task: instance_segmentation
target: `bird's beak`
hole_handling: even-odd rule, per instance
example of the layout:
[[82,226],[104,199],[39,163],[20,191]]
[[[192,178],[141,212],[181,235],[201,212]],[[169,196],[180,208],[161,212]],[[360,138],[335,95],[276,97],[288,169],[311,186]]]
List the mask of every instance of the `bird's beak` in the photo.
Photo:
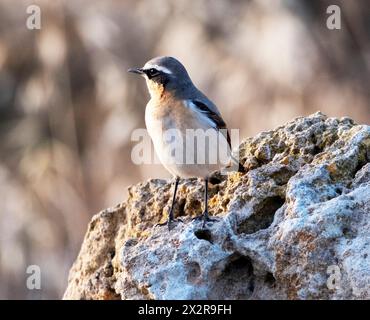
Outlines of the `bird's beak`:
[[144,72],[142,68],[131,68],[127,70],[127,72],[139,74],[141,75],[145,73]]

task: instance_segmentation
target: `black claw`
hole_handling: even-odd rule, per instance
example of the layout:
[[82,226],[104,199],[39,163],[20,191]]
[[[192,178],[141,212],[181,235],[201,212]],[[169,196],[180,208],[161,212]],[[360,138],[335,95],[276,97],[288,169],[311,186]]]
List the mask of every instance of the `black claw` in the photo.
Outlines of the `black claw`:
[[171,230],[171,228],[170,227],[173,222],[175,223],[179,222],[183,223],[183,220],[179,218],[175,219],[169,219],[165,222],[161,223],[158,223],[154,226],[162,226],[167,225],[169,230]]
[[175,219],[172,219],[167,221],[168,230],[170,231],[171,229],[171,225],[172,223],[176,223],[180,222],[183,223],[183,220],[179,218]]
[[199,220],[203,221],[202,228],[204,228],[206,226],[207,222],[217,222],[218,220],[219,219],[209,217],[208,212],[203,212],[203,214],[196,217],[192,219],[193,221],[198,220]]
[[208,221],[209,222],[217,222],[218,220],[214,218],[210,218],[208,214],[209,213],[204,213],[203,216],[203,223],[202,228],[204,228]]

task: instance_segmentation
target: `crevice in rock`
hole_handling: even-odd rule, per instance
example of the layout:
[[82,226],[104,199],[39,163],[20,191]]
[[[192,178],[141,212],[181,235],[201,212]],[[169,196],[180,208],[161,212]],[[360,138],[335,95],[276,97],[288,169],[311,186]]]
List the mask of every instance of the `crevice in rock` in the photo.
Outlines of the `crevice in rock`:
[[223,175],[218,171],[217,171],[212,174],[211,174],[209,178],[209,182],[213,185],[217,185],[221,183],[227,179],[228,178],[224,175]]
[[112,260],[113,260],[113,259],[115,256],[115,249],[114,248],[110,251],[109,252],[109,259]]
[[181,199],[179,200],[178,200],[176,204],[177,210],[174,211],[178,214],[175,214],[176,218],[177,217],[185,216],[185,211],[186,199]]
[[311,154],[315,156],[316,155],[322,152],[323,151],[322,148],[318,147],[320,146],[314,145],[313,149],[312,147],[312,152]]
[[229,260],[224,269],[218,276],[214,284],[210,293],[209,299],[220,299],[221,296],[224,299],[247,299],[251,297],[253,293],[254,289],[254,269],[250,258],[236,253],[229,257]]
[[285,200],[279,196],[272,196],[274,197],[269,197],[263,200],[258,207],[255,213],[250,217],[243,222],[238,226],[237,231],[239,233],[251,234],[256,232],[260,230],[268,228],[272,223],[274,219],[275,213],[279,208],[283,206]]
[[187,281],[193,283],[197,282],[198,278],[199,279],[201,272],[200,265],[196,262],[191,262],[187,264]]
[[262,166],[267,164],[270,163],[270,160],[265,159],[255,158],[257,163],[258,167],[262,167]]
[[323,148],[318,145],[317,139],[314,133],[310,136],[312,144],[311,151],[310,153],[314,156],[322,152],[323,150]]
[[335,191],[338,195],[341,195],[343,192],[343,188],[337,187],[336,186]]
[[212,239],[212,235],[210,231],[211,230],[205,229],[199,229],[195,231],[194,232],[195,236],[199,239],[209,241],[207,242],[213,243]]
[[255,289],[255,284],[254,277],[252,277],[249,282],[248,287],[249,292],[250,290],[251,295],[252,295]]
[[351,178],[355,178],[356,174],[368,163],[370,162],[370,157],[369,159],[370,154],[368,146],[365,144],[361,144],[359,147],[357,162],[356,168],[355,168]]
[[350,177],[351,178],[348,183],[347,187],[350,189],[352,189],[353,188],[354,180],[356,177],[357,173],[361,171],[361,170],[368,162],[365,156],[365,159],[358,159],[358,161],[357,165],[353,171]]
[[356,176],[357,172],[358,172],[369,162],[365,160],[363,161],[359,161],[354,171],[353,178]]
[[270,287],[275,286],[276,280],[272,273],[270,272],[266,273],[266,274],[264,278],[264,282]]
[[342,232],[345,238],[348,239],[354,239],[356,236],[355,232],[348,227],[344,227],[342,230]]
[[276,185],[281,186],[287,184],[289,180],[297,171],[292,169],[288,167],[283,167],[278,171],[271,174],[270,175],[271,178],[275,181]]

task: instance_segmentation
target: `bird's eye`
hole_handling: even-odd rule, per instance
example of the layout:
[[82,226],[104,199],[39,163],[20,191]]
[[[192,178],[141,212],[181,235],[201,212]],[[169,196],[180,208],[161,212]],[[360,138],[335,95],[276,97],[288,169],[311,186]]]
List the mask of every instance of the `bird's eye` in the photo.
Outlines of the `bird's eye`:
[[151,69],[147,69],[146,72],[147,75],[149,79],[150,79],[159,75],[160,73],[157,69],[153,68],[149,68]]
[[149,70],[149,75],[152,76],[153,76],[157,73],[159,72],[155,69],[153,68],[152,68],[150,69]]

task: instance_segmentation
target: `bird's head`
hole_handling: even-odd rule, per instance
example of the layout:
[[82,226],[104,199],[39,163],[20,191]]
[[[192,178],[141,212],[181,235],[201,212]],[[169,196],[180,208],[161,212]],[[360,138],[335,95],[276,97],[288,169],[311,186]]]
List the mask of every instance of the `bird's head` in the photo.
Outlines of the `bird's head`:
[[145,77],[151,97],[161,97],[164,93],[177,92],[182,92],[192,85],[190,78],[184,66],[175,58],[166,56],[160,56],[162,57],[157,57],[150,60],[141,68],[132,68],[128,69],[128,72],[136,73]]

